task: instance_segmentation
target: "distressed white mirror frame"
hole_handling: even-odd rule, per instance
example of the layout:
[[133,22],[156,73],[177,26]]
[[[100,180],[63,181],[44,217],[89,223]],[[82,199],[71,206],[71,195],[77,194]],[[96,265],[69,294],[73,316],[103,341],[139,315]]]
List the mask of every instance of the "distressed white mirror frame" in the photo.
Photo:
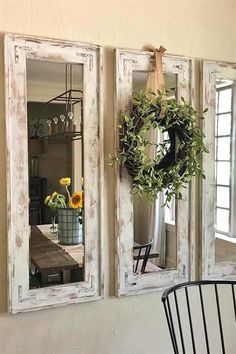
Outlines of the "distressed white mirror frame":
[[[183,190],[183,200],[177,202],[177,228],[176,232],[177,242],[177,266],[175,270],[166,270],[159,273],[155,272],[137,275],[133,273],[133,243],[134,239],[132,181],[125,167],[117,167],[116,174],[117,178],[116,183],[116,203],[117,203],[116,216],[116,292],[118,296],[135,294],[154,291],[156,289],[162,290],[167,287],[176,283],[189,280],[190,272],[189,260],[190,252],[190,242],[189,223],[190,211],[189,186]],[[150,52],[117,49],[115,53],[116,66],[115,91],[116,89],[115,102],[115,110],[116,122],[118,122],[120,117],[120,113],[129,110],[132,96],[132,71],[147,72],[154,70],[154,55]],[[165,74],[177,74],[177,92],[178,98],[183,97],[188,101],[192,101],[192,60],[188,58],[166,55],[163,58],[163,70]],[[119,133],[117,128],[116,137],[116,151],[119,147]]]
[[[103,296],[103,278],[101,258],[102,248],[101,236],[102,218],[101,212],[102,208],[102,185],[103,157],[102,136],[103,132],[101,100],[101,86],[102,64],[101,47],[94,45],[55,40],[44,39],[12,34],[6,34],[5,39],[5,97],[7,144],[7,184],[8,238],[9,310],[13,313],[98,299]],[[28,264],[29,254],[29,232],[28,198],[27,109],[26,74],[26,59],[33,59],[60,62],[77,63],[83,65],[84,114],[84,146],[85,156],[84,160],[85,196],[86,200],[85,211],[85,220],[90,220],[85,225],[85,273],[83,282],[59,285],[51,287],[29,290]]]
[[[206,178],[202,180],[202,250],[200,271],[203,279],[236,278],[236,262],[228,261],[216,263],[215,258],[215,190],[215,132],[216,100],[216,79],[222,79],[231,80],[235,82],[236,78],[236,64],[222,62],[204,61],[202,63],[201,77],[202,83],[202,108],[209,108],[202,123],[202,128],[205,135],[205,143],[209,151],[209,153],[203,155],[202,165],[205,172]],[[236,111],[235,103],[234,102],[233,112]]]

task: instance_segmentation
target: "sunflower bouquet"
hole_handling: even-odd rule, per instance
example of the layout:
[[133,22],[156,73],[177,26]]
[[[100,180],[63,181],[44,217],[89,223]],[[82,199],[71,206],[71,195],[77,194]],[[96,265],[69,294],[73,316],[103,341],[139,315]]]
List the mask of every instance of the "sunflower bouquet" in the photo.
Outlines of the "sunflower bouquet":
[[71,194],[69,190],[69,186],[71,185],[71,178],[67,177],[59,179],[59,183],[60,185],[65,188],[65,195],[57,192],[56,191],[50,195],[48,195],[45,199],[45,205],[47,205],[50,209],[54,215],[56,214],[58,209],[61,208],[71,208],[76,209],[79,223],[82,224],[83,216],[82,218],[83,202],[83,193],[81,192],[76,192],[72,194]]

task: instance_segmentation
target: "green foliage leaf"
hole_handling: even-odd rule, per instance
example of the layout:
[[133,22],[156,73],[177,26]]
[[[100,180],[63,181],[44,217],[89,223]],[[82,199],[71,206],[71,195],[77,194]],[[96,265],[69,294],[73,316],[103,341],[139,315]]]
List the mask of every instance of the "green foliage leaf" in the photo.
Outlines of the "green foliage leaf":
[[[129,173],[133,178],[133,192],[139,196],[145,196],[150,200],[155,200],[160,192],[164,190],[166,198],[164,206],[168,204],[174,195],[181,200],[182,197],[181,190],[191,181],[193,176],[200,176],[206,178],[201,168],[200,161],[202,154],[208,151],[203,142],[204,135],[198,126],[198,120],[203,117],[181,96],[181,104],[174,99],[168,99],[166,91],[158,91],[158,96],[151,92],[148,97],[145,92],[141,91],[134,94],[131,113],[121,113],[121,119],[119,123],[120,133],[120,150],[118,156],[109,156],[113,164],[118,162],[120,164],[126,166]],[[167,132],[169,137],[165,142],[157,144],[150,139],[149,129],[158,129],[160,133]],[[150,150],[154,151],[155,155],[150,154]],[[207,112],[206,108],[203,113]]]

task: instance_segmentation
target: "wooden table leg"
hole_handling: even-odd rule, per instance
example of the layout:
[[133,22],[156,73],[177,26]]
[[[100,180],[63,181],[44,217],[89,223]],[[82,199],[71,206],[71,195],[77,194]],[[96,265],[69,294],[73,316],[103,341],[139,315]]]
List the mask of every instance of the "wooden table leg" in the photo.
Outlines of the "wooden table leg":
[[71,270],[64,270],[62,271],[63,275],[63,284],[69,283],[71,280]]
[[47,285],[48,283],[48,276],[47,272],[41,272],[41,285],[42,287]]

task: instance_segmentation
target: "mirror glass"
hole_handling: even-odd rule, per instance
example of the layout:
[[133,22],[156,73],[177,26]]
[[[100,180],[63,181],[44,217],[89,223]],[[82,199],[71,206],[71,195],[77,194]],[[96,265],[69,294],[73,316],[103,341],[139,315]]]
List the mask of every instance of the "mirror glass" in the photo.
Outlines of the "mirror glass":
[[83,215],[84,205],[83,191],[84,187],[83,171],[83,65],[35,60],[27,60],[27,105],[28,127],[28,158],[29,180],[29,219],[30,231],[29,248],[29,288],[32,289],[82,281],[84,280],[84,219]]
[[220,79],[216,81],[216,88],[215,131],[215,256],[216,262],[220,262],[229,261],[236,262],[236,217],[235,180],[235,160],[236,156],[235,137],[235,91],[235,84],[232,80]]
[[[176,203],[174,197],[168,206],[163,206],[165,201],[164,190],[153,204],[144,198],[134,197],[134,247],[133,251],[134,267],[134,273],[160,272],[164,270],[176,269],[177,263],[177,252],[176,248],[177,244],[176,229]],[[143,91],[147,91],[149,72],[137,72],[133,71],[133,92]],[[164,74],[165,86],[168,91],[168,97],[177,99],[177,74]],[[149,131],[149,140],[155,143],[160,143],[164,141],[168,141],[168,132],[160,133],[157,128]],[[155,150],[150,149],[147,153],[151,156],[155,155]]]

